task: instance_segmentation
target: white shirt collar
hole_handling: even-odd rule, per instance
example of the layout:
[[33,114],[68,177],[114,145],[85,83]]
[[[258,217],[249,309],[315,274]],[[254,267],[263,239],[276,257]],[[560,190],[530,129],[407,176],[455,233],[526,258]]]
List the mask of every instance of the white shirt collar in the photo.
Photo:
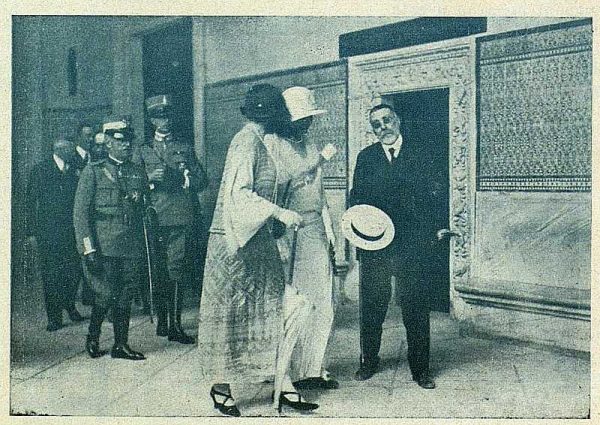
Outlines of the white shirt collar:
[[85,159],[88,153],[86,150],[81,147],[82,146],[77,145],[76,148],[76,149],[78,153],[82,159]]
[[53,158],[57,166],[61,172],[64,172],[65,170],[66,165],[63,159],[58,156],[59,155],[53,154]]
[[121,161],[114,158],[113,156],[109,155],[107,156],[113,161],[119,165],[120,165],[125,161]]
[[397,158],[399,154],[403,141],[402,135],[400,134],[394,143],[390,145],[385,145],[382,143],[380,143],[388,160],[391,162],[391,158],[390,149],[394,149],[394,158]]

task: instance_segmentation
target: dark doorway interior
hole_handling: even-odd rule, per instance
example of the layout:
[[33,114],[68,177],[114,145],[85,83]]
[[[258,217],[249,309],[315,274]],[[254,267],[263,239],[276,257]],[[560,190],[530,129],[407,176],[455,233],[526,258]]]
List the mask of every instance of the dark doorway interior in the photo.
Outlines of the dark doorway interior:
[[[144,92],[145,99],[153,95],[166,94],[172,94],[174,101],[174,108],[177,118],[177,131],[182,139],[193,143],[194,138],[193,125],[193,70],[192,47],[192,22],[190,18],[184,18],[177,22],[143,37],[143,70]],[[151,137],[151,129],[146,119],[145,138]]]
[[[386,97],[387,102],[393,104],[401,120],[402,133],[408,141],[412,142],[409,148],[413,151],[416,158],[420,158],[418,162],[418,171],[423,188],[430,192],[433,205],[429,211],[423,211],[436,229],[449,228],[449,89],[436,89],[401,93]],[[442,241],[434,252],[434,258],[430,265],[432,310],[449,312],[449,241]],[[432,235],[423,235],[429,239]]]

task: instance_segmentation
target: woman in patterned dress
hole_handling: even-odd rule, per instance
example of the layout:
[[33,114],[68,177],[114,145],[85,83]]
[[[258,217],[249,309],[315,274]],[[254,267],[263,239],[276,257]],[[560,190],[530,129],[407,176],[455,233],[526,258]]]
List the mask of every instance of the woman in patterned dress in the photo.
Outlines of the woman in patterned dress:
[[[250,88],[241,111],[250,121],[234,137],[229,147],[209,238],[199,317],[198,347],[201,352],[203,374],[214,383],[210,392],[215,408],[227,416],[241,416],[232,395],[230,383],[259,382],[273,379],[276,369],[282,370],[287,377],[287,365],[277,357],[281,346],[295,343],[284,337],[283,328],[283,303],[285,288],[284,270],[275,240],[270,231],[275,218],[289,227],[301,224],[301,215],[277,205],[279,190],[288,183],[282,178],[264,141],[265,135],[281,133],[289,124],[289,115],[280,90],[268,84],[261,84]],[[283,400],[285,404],[303,410],[315,409],[318,405],[304,402],[286,377],[286,392],[296,394],[297,401]],[[282,407],[278,392],[274,396],[274,402]]]

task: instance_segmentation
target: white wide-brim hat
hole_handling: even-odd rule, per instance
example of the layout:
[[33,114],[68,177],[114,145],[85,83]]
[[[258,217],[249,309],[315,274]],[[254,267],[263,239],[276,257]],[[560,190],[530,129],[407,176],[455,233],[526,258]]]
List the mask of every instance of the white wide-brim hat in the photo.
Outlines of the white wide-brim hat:
[[285,90],[282,94],[291,117],[292,122],[311,116],[319,115],[327,112],[326,110],[317,108],[316,102],[312,91],[305,87],[295,86],[296,87],[291,87]]
[[364,204],[360,204],[349,208],[342,216],[341,223],[342,233],[350,243],[359,248],[365,250],[373,251],[382,249],[388,246],[393,240],[395,233],[394,225],[390,217],[382,210],[373,206]]

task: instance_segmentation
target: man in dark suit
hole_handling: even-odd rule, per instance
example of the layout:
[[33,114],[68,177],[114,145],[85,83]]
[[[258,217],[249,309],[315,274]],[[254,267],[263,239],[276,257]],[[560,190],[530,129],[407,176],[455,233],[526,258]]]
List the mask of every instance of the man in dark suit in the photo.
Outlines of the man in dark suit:
[[[430,338],[428,277],[426,271],[428,259],[438,243],[435,228],[423,218],[431,207],[429,191],[420,183],[419,158],[410,147],[419,140],[403,140],[400,130],[400,121],[394,110],[389,105],[378,105],[369,112],[370,124],[379,142],[366,147],[358,154],[350,198],[350,205],[367,204],[383,210],[391,219],[395,228],[395,236],[390,245],[381,250],[373,251],[359,250],[360,272],[360,321],[361,353],[360,368],[356,373],[356,379],[363,380],[371,378],[378,369],[382,329],[391,295],[391,277],[396,276],[396,291],[401,306],[403,321],[407,333],[408,361],[413,379],[423,388],[431,389],[436,386],[429,373],[429,352]],[[438,238],[444,237],[446,231],[440,231]]]
[[81,276],[81,267],[76,249],[72,218],[74,198],[78,179],[76,174],[75,159],[76,153],[74,144],[66,140],[58,140],[53,143],[53,156],[34,166],[29,179],[27,193],[28,209],[28,229],[30,233],[30,240],[35,239],[44,287],[45,304],[48,320],[47,331],[56,331],[62,327],[62,311],[66,310],[71,320],[77,322],[84,320],[74,306],[78,282]]
[[76,149],[78,156],[77,158],[78,162],[78,167],[81,171],[91,160],[91,148],[94,141],[94,137],[95,133],[92,125],[83,121],[78,128],[77,140]]
[[90,277],[95,294],[86,344],[86,350],[92,359],[104,355],[99,346],[99,340],[102,323],[109,309],[113,311],[114,344],[111,351],[111,357],[132,360],[144,360],[144,355],[131,349],[128,344],[129,325],[132,300],[139,288],[139,283],[143,270],[144,248],[143,217],[144,205],[148,185],[144,170],[131,162],[133,133],[125,118],[115,117],[107,120],[103,127],[107,142],[108,158],[88,164],[82,172],[76,193],[73,217],[78,251],[83,255],[86,271]]
[[146,102],[147,110],[151,121],[156,127],[153,139],[147,144],[140,147],[134,154],[134,162],[144,167],[150,184],[150,194],[151,204],[156,212],[158,224],[154,229],[155,255],[159,273],[156,280],[157,336],[168,336],[169,341],[176,341],[183,344],[193,344],[195,339],[185,334],[181,324],[181,319],[184,285],[191,281],[192,254],[189,250],[192,239],[198,236],[193,234],[198,205],[197,193],[207,185],[206,174],[196,160],[191,144],[178,140],[173,132],[172,99],[165,94],[149,98]]

